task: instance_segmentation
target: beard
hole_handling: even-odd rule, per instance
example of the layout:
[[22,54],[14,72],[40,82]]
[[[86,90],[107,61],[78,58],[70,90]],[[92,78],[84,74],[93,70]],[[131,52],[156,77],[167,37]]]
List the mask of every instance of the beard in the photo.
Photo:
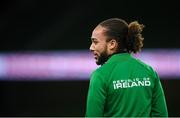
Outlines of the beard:
[[108,60],[109,56],[107,53],[107,51],[103,51],[105,52],[102,52],[98,58],[97,57],[96,64],[98,65],[102,65]]

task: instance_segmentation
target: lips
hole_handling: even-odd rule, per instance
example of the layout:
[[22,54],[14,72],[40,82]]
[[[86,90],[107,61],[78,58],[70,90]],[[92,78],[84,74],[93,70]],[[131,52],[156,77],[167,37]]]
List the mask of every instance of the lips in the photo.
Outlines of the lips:
[[97,59],[97,55],[94,55],[94,58]]
[[94,57],[94,59],[98,60],[96,59],[98,59],[98,55],[95,53],[93,53]]

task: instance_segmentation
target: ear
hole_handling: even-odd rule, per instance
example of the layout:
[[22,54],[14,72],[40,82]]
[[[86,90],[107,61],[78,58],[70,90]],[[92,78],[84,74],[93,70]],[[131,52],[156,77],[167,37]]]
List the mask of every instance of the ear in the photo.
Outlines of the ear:
[[108,48],[111,50],[116,50],[116,49],[118,45],[117,41],[114,39],[113,39],[109,41],[108,44]]

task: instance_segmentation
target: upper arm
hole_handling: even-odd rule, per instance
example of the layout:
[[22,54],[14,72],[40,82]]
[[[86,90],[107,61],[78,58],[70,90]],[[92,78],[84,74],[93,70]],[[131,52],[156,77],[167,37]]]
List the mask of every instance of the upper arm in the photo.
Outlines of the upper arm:
[[164,93],[160,80],[156,73],[155,72],[156,76],[153,90],[152,105],[151,116],[155,116],[160,117],[160,116],[167,117],[168,115],[167,107]]
[[91,77],[89,88],[87,100],[86,112],[86,116],[91,116],[95,117],[96,116],[103,116],[104,109],[105,99],[106,94],[105,90],[104,81],[102,77],[98,74],[97,73],[93,73]]

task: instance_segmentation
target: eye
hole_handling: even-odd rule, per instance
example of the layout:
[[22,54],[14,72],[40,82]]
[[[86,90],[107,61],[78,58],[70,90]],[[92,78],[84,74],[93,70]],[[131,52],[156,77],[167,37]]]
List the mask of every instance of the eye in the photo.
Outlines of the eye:
[[91,40],[93,44],[96,44],[94,45],[98,44],[98,40],[94,38],[91,39]]
[[97,44],[99,42],[97,41],[93,41],[94,44]]

